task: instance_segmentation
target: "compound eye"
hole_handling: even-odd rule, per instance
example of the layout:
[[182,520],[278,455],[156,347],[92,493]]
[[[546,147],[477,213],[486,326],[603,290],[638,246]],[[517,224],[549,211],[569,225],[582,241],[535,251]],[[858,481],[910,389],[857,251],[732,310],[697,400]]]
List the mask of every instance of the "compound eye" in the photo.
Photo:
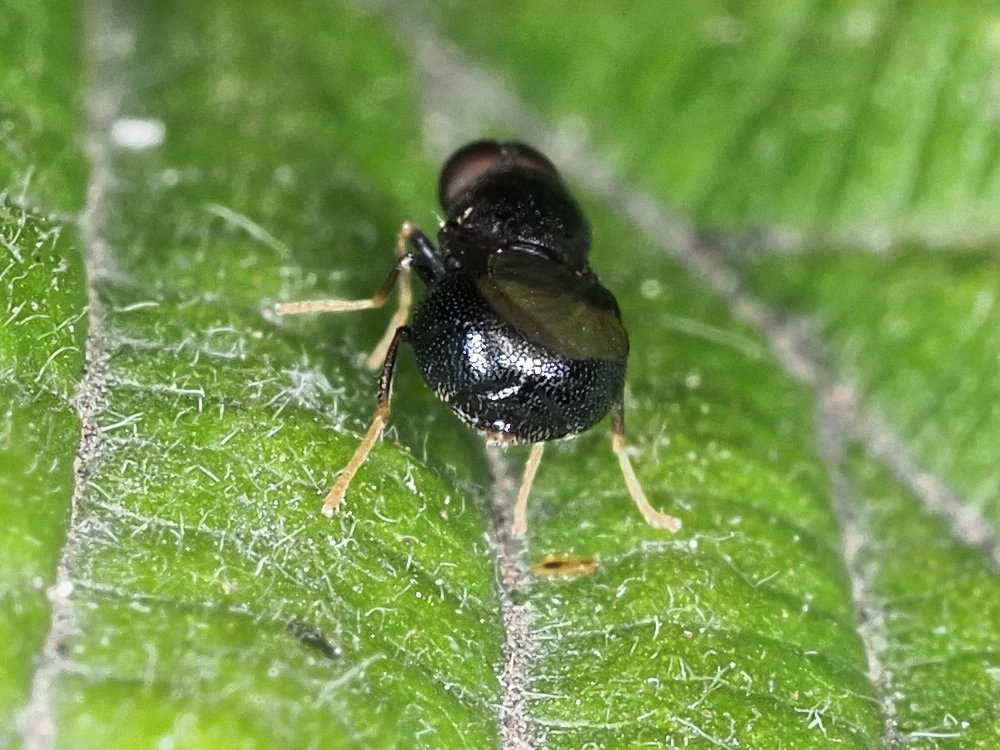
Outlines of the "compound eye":
[[552,162],[542,154],[533,148],[522,143],[513,142],[502,145],[511,164],[532,171],[538,172],[553,180],[560,180],[559,174]]
[[499,143],[492,141],[477,141],[469,144],[456,151],[448,160],[442,170],[439,185],[439,199],[442,206],[446,211],[472,185],[484,175],[501,165],[503,157],[503,147]]
[[477,141],[462,147],[449,158],[442,171],[439,186],[439,199],[442,207],[449,212],[453,204],[471,187],[484,176],[495,171],[504,171],[519,167],[527,170],[541,173],[552,179],[558,180],[558,173],[550,161],[536,150],[526,145],[514,142],[500,143],[493,141]]

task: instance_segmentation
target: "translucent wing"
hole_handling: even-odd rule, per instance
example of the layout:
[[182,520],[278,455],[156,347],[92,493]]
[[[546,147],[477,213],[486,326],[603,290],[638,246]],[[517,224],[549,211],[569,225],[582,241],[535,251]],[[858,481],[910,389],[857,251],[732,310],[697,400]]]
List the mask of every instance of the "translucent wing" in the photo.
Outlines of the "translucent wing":
[[501,251],[490,256],[486,274],[478,277],[477,283],[482,294],[492,307],[530,341],[571,359],[624,360],[628,352],[628,338],[620,320],[616,300],[591,271],[579,274],[545,257],[520,251]]

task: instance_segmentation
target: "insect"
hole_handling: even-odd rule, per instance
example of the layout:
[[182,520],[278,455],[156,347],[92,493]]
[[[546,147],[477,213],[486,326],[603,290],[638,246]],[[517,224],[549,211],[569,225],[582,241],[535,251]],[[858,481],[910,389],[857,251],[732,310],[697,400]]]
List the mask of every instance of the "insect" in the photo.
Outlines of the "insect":
[[[447,218],[437,235],[438,247],[414,224],[405,221],[397,235],[396,261],[383,285],[371,298],[359,300],[318,300],[278,304],[276,313],[341,312],[380,308],[398,285],[398,303],[385,335],[367,359],[368,367],[380,370],[374,416],[362,440],[323,502],[323,513],[331,517],[343,502],[352,481],[378,439],[389,416],[393,375],[399,349],[405,341],[411,345],[419,371],[429,386],[467,424],[482,432],[491,443],[532,443],[515,504],[512,525],[515,535],[527,532],[527,499],[547,441],[572,436],[591,428],[610,411],[612,415],[612,443],[628,492],[648,524],[676,532],[681,521],[654,508],[645,496],[625,449],[623,390],[629,344],[616,301],[588,265],[591,236],[588,223],[551,162],[534,148],[515,142],[476,141],[459,149],[446,162],[439,180],[439,199]],[[412,313],[411,272],[415,272],[428,289]]]

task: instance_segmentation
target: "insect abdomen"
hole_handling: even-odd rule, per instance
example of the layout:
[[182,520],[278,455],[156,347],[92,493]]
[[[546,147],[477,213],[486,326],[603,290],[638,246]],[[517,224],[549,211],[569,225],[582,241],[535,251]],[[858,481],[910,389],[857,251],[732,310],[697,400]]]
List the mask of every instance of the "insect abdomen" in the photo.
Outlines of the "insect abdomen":
[[419,370],[430,387],[468,424],[502,441],[533,442],[562,438],[587,430],[600,420],[621,397],[625,372],[625,360],[568,359],[526,339],[489,306],[468,274],[450,274],[432,286],[413,314],[411,340]]

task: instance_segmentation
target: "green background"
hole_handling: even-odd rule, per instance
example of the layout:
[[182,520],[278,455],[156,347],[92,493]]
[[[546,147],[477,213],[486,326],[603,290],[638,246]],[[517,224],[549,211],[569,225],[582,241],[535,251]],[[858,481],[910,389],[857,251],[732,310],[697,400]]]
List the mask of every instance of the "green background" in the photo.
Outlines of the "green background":
[[[492,747],[989,748],[1000,745],[1000,404],[1000,267],[1000,8],[991,3],[877,2],[478,3],[44,1],[0,4],[0,574],[0,748]],[[345,511],[330,521],[317,513],[321,493],[353,450],[372,412],[375,382],[358,361],[384,330],[388,311],[277,319],[275,301],[370,295],[390,268],[395,234],[404,219],[435,232],[437,168],[451,149],[481,136],[522,139],[543,149],[561,167],[594,225],[593,265],[620,302],[632,342],[626,406],[634,465],[653,503],[684,520],[676,536],[646,526],[629,501],[608,445],[609,424],[547,450],[533,493],[527,542],[510,546],[495,509],[527,454],[521,446],[493,459],[421,382],[408,351],[400,356],[391,426],[354,484]],[[597,571],[568,581],[533,577],[530,565],[561,552],[597,559]],[[517,719],[501,720],[513,662],[524,699]]]

